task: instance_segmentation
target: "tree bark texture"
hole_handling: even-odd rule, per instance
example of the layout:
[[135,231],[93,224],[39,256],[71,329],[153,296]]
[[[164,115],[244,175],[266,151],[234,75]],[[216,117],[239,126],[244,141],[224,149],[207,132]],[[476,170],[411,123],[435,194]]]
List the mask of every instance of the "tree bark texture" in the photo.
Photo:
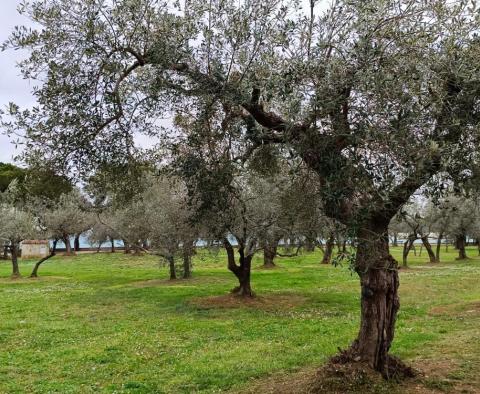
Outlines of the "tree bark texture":
[[235,287],[232,291],[233,294],[243,297],[253,297],[254,295],[253,291],[252,291],[250,279],[251,275],[251,265],[252,255],[245,255],[245,252],[243,246],[239,245],[239,265],[235,261],[235,252],[233,247],[226,238],[223,243],[227,253],[228,263],[228,268],[236,277],[239,282],[239,286]]
[[333,250],[335,239],[333,234],[332,233],[328,239],[327,239],[325,247],[325,251],[322,260],[321,264],[330,264],[333,251]]

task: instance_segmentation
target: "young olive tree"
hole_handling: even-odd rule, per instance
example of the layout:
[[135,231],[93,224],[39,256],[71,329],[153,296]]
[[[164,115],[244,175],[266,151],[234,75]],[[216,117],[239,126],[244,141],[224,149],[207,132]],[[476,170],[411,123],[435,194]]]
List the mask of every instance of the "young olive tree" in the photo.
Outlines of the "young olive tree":
[[468,259],[466,252],[467,238],[470,236],[476,239],[476,236],[479,232],[480,213],[478,207],[478,202],[470,198],[462,196],[448,196],[448,202],[452,211],[452,217],[449,222],[448,231],[449,235],[455,240],[455,246],[458,251],[458,260]]
[[6,245],[11,256],[12,268],[12,277],[13,279],[21,277],[18,263],[18,259],[20,251],[20,243],[24,240],[34,236],[37,232],[36,221],[33,215],[26,211],[19,209],[13,205],[1,202],[0,205],[0,241]]
[[[88,239],[91,245],[97,245],[97,254],[101,248],[104,243],[109,242],[110,244],[110,249],[111,253],[115,253],[115,240],[120,238],[119,237],[118,233],[112,228],[102,223],[98,220],[95,220],[94,224],[88,234]],[[110,211],[106,212],[108,213],[103,213],[111,217],[115,215]]]
[[67,194],[63,194],[59,197],[58,201],[51,206],[47,207],[43,215],[43,222],[46,229],[52,238],[62,240],[66,250],[65,255],[72,255],[73,253],[70,237],[83,233],[92,226],[92,217],[84,208],[85,200],[77,189]]
[[148,238],[150,242],[152,251],[166,260],[169,266],[170,274],[170,279],[177,279],[177,260],[181,258],[182,276],[185,280],[191,277],[192,265],[192,257],[195,252],[195,246],[199,236],[198,225],[193,224],[191,208],[188,204],[188,200],[185,187],[179,179],[162,177],[152,179],[142,196],[148,228]]
[[404,223],[408,237],[404,245],[403,254],[403,265],[407,267],[407,258],[410,251],[414,246],[414,242],[418,239],[420,239],[428,254],[430,263],[436,263],[437,261],[436,256],[430,243],[429,238],[432,233],[436,219],[434,211],[418,201],[413,201],[404,207],[398,215]]
[[[478,161],[480,71],[479,12],[467,2],[394,0],[336,1],[320,16],[313,1],[311,12],[301,12],[298,2],[230,1],[181,1],[119,0],[114,2],[73,0],[32,0],[20,9],[34,20],[41,30],[16,29],[5,46],[30,50],[31,56],[19,65],[25,78],[40,78],[35,94],[39,106],[22,112],[14,103],[9,108],[14,120],[5,124],[14,133],[25,132],[27,152],[45,157],[63,168],[69,167],[83,173],[105,162],[122,163],[132,155],[132,136],[139,130],[152,136],[163,132],[156,119],[193,107],[203,108],[194,115],[199,118],[203,110],[216,111],[220,120],[210,128],[189,131],[188,142],[209,135],[232,142],[223,150],[223,157],[235,161],[233,150],[240,144],[248,146],[247,153],[269,144],[283,145],[318,175],[325,213],[353,231],[357,246],[355,266],[361,285],[361,320],[359,334],[347,353],[353,360],[362,359],[387,378],[401,367],[388,353],[394,337],[396,316],[399,308],[397,263],[388,252],[388,223],[421,185],[433,186],[434,175],[443,172],[460,184],[476,171],[472,168]],[[236,126],[222,128],[222,123]]]

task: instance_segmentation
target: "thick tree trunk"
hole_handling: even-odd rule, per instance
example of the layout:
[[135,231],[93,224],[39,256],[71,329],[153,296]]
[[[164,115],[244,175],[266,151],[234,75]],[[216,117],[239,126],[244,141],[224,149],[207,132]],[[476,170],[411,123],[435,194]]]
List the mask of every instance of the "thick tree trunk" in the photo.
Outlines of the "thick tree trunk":
[[124,245],[124,254],[129,254],[130,252],[130,248],[129,244],[126,240],[122,240],[122,241]]
[[80,251],[80,234],[76,234],[74,240],[74,251],[76,252]]
[[35,264],[34,268],[31,273],[30,278],[37,278],[38,276],[38,270],[41,264],[48,260],[56,255],[56,249],[58,240],[56,238],[53,243],[53,245],[49,255],[43,258]]
[[111,249],[111,253],[115,253],[116,249],[115,251],[115,243],[113,238],[110,238]]
[[325,250],[321,264],[330,264],[333,250],[334,244],[335,239],[333,234],[332,233],[328,239],[327,239],[326,243]]
[[18,263],[18,258],[19,250],[18,245],[16,242],[12,242],[10,246],[11,259],[12,263],[12,273],[11,278],[14,279],[20,278],[21,276]]
[[276,266],[274,262],[277,252],[277,242],[276,244],[275,241],[271,243],[266,241],[263,247],[264,262],[263,267],[266,268],[272,268]]
[[71,242],[69,237],[68,235],[63,237],[63,241],[65,245],[66,251],[65,250],[65,255],[68,256],[72,255],[72,251]]
[[192,257],[193,251],[192,253],[193,248],[192,244],[188,242],[185,242],[183,246],[183,279],[187,279],[191,278],[192,274],[191,270],[192,266]]
[[466,236],[463,234],[456,236],[456,246],[458,250],[458,258],[456,259],[461,260],[469,258],[467,257],[465,248],[466,246]]
[[173,257],[169,257],[167,260],[169,265],[170,278],[168,279],[173,280],[177,279],[176,275],[175,262]]
[[437,262],[436,257],[433,251],[430,243],[427,236],[422,236],[424,237],[421,237],[422,242],[426,249],[429,257],[430,263],[435,263]]
[[400,362],[391,358],[388,353],[394,337],[396,319],[400,304],[398,295],[399,279],[397,262],[389,253],[387,227],[379,229],[375,227],[361,230],[359,234],[359,240],[356,259],[356,270],[360,277],[361,287],[361,323],[359,333],[351,348],[352,356],[357,360],[367,362],[371,367],[380,372],[387,378],[391,376],[393,370]]
[[438,262],[439,264],[440,260],[441,245],[443,237],[443,233],[439,233],[437,240],[436,251],[436,255],[435,257],[437,262]]
[[252,290],[250,281],[251,271],[251,261],[253,256],[249,255],[245,256],[243,247],[239,245],[239,252],[240,256],[239,261],[239,265],[236,264],[235,259],[234,250],[232,246],[229,241],[225,239],[224,241],[224,245],[227,252],[228,264],[228,268],[237,278],[240,285],[231,290],[233,294],[243,297],[253,297],[254,295]]

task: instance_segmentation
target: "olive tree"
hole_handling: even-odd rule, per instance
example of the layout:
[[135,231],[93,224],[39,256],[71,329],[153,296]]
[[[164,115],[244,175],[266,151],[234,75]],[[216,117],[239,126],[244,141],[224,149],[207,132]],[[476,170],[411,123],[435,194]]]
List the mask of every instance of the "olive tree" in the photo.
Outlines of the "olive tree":
[[[424,183],[433,186],[436,174],[443,171],[460,183],[474,173],[472,167],[478,158],[478,111],[480,51],[478,36],[479,13],[469,2],[400,0],[336,1],[321,15],[312,1],[311,12],[302,12],[298,2],[230,1],[178,1],[121,0],[113,2],[101,0],[33,0],[20,8],[42,28],[38,30],[16,29],[5,46],[30,50],[31,56],[19,65],[25,78],[40,78],[34,93],[39,106],[23,112],[13,103],[9,110],[14,119],[5,125],[14,133],[24,133],[28,152],[44,156],[60,167],[84,173],[104,162],[122,163],[132,155],[132,135],[139,130],[150,135],[162,134],[164,129],[157,119],[193,106],[216,112],[218,121],[208,131],[215,135],[228,134],[231,142],[223,156],[235,160],[231,150],[239,143],[247,145],[246,153],[271,143],[286,147],[315,172],[320,182],[325,213],[354,231],[357,246],[355,266],[361,285],[361,320],[359,333],[347,354],[353,360],[363,360],[388,378],[401,364],[389,356],[399,307],[397,263],[389,253],[387,228],[392,217]],[[203,138],[207,129],[192,131],[191,138]]]
[[[195,246],[198,239],[198,225],[193,224],[191,208],[188,204],[186,189],[183,183],[175,178],[160,177],[152,180],[142,195],[146,216],[146,221],[148,228],[148,237],[153,251],[165,259],[169,265],[170,279],[177,279],[176,269],[178,265],[182,266],[182,277],[186,279],[191,277],[192,257],[195,252]],[[181,264],[175,262],[181,258]]]
[[480,214],[478,207],[478,203],[474,199],[463,196],[455,196],[453,195],[448,197],[448,204],[452,212],[452,217],[448,224],[447,232],[455,241],[455,246],[458,251],[458,260],[467,259],[466,249],[467,240],[468,236],[475,238],[479,232],[478,229],[479,228]]
[[82,233],[92,226],[92,217],[84,208],[85,200],[77,189],[69,193],[62,194],[55,204],[47,206],[45,212],[43,212],[43,225],[52,238],[62,240],[65,246],[67,256],[73,253],[70,238]]
[[17,278],[21,277],[18,262],[18,258],[20,250],[20,242],[33,236],[37,233],[36,221],[33,215],[26,211],[19,209],[13,205],[2,202],[0,205],[0,239],[6,246],[10,252],[12,265],[12,278]]

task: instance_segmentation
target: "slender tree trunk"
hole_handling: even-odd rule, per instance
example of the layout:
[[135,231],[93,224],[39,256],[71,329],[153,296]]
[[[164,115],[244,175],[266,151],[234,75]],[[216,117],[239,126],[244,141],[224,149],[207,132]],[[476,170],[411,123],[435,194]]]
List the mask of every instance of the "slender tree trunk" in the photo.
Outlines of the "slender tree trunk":
[[393,234],[393,241],[392,246],[394,247],[398,247],[398,234],[399,233],[395,232]]
[[6,260],[8,259],[8,249],[9,249],[8,245],[4,245],[3,250],[3,259]]
[[18,243],[14,242],[11,242],[10,248],[12,265],[12,273],[11,278],[14,279],[20,278],[21,276],[20,269],[19,271],[18,258],[19,250]]
[[313,252],[315,249],[315,244],[314,240],[311,236],[307,236],[305,239],[305,243],[304,248],[306,252]]
[[457,235],[456,240],[456,245],[459,254],[457,259],[460,260],[466,259],[469,257],[467,257],[465,248],[466,244],[466,236],[463,234],[459,235]]
[[477,244],[478,254],[480,257],[480,239],[477,239],[477,243],[476,241]]
[[361,287],[361,324],[357,339],[353,343],[351,349],[352,355],[355,360],[361,360],[367,362],[371,367],[380,372],[384,377],[389,378],[394,370],[401,362],[390,357],[388,353],[394,337],[396,317],[400,306],[398,293],[399,281],[397,261],[389,254],[387,225],[379,227],[373,225],[368,228],[361,229],[359,233],[359,240],[356,258],[356,270],[360,277]]
[[176,275],[175,262],[173,257],[171,256],[167,259],[169,266],[170,280],[174,280],[177,279]]
[[254,294],[251,288],[250,278],[251,276],[251,265],[252,255],[244,256],[244,250],[243,246],[239,245],[239,252],[240,256],[239,261],[239,265],[236,264],[234,250],[232,246],[226,238],[224,241],[224,245],[227,252],[228,264],[228,268],[237,278],[239,282],[239,286],[235,287],[232,291],[233,294],[243,297],[253,297]]
[[321,251],[324,256],[325,253],[325,249],[321,240],[320,239],[317,243],[317,246]]
[[342,242],[339,237],[338,239],[337,237],[336,241],[337,251],[338,254],[341,254],[342,252]]
[[334,236],[332,233],[328,239],[327,239],[326,243],[325,250],[321,264],[330,264],[333,250],[334,244]]
[[403,250],[402,261],[402,266],[404,267],[408,267],[408,263],[407,258],[408,260],[408,255],[413,246],[416,239],[416,236],[412,234],[410,234],[404,244]]
[[103,242],[100,241],[96,251],[96,253],[99,253],[101,249]]
[[443,233],[441,232],[440,232],[437,239],[436,251],[436,255],[435,257],[437,262],[438,262],[439,264],[440,260],[441,245],[443,237]]
[[111,253],[115,253],[115,243],[113,238],[110,238],[111,248]]
[[34,267],[30,276],[30,278],[37,278],[38,276],[38,270],[41,264],[48,260],[56,255],[56,250],[58,239],[55,239],[53,243],[52,248],[49,255],[43,258],[36,263]]
[[422,235],[421,240],[427,251],[429,257],[430,263],[436,263],[437,261],[435,255],[433,251],[430,243],[427,236],[423,236]]
[[274,262],[277,252],[277,248],[278,242],[274,241],[272,242],[266,241],[263,247],[264,262],[263,267],[266,268],[272,268],[276,266]]

